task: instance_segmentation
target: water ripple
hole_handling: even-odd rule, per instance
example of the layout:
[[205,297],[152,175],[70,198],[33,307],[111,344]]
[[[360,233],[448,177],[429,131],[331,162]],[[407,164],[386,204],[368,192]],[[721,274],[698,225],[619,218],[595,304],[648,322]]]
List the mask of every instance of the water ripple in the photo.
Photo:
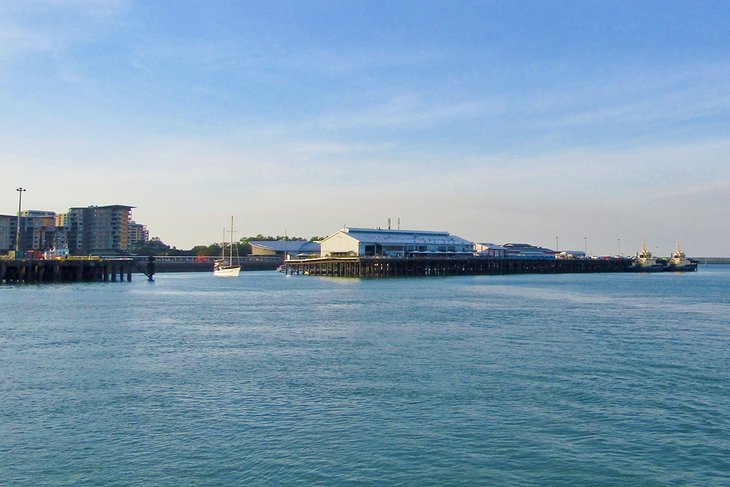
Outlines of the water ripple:
[[282,276],[277,273],[245,273],[239,280],[217,280],[202,274],[160,275],[154,284],[143,281],[102,285],[0,287],[0,398],[0,485],[94,485],[117,484],[190,485],[730,485],[730,324],[729,269],[706,266],[694,275],[620,275],[486,276],[438,279],[346,280]]

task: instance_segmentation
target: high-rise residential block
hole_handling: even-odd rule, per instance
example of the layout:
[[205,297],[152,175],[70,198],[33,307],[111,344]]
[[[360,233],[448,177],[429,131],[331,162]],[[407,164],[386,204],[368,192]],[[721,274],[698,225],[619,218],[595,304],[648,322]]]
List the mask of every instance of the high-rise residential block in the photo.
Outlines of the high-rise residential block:
[[96,254],[101,255],[117,255],[126,253],[128,246],[128,234],[131,211],[133,207],[124,205],[108,205],[70,208],[65,218],[65,227],[68,238],[68,244],[71,254],[78,255]]

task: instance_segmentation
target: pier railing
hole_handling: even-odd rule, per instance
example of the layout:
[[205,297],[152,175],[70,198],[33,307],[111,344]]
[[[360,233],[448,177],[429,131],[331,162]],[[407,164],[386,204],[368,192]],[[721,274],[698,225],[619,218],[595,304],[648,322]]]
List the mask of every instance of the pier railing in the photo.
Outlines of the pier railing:
[[[156,272],[164,273],[171,272],[212,272],[214,262],[220,257],[214,256],[153,256],[155,263]],[[244,256],[237,259],[243,270],[274,270],[285,261],[282,256]],[[148,256],[133,256],[136,263],[145,263],[149,258]]]
[[[218,256],[153,256],[156,262],[208,262],[212,263],[221,258]],[[282,256],[259,256],[247,255],[239,257],[239,261],[243,263],[256,262],[277,262],[281,263],[284,260]],[[147,260],[149,256],[132,256],[130,257],[136,260]]]

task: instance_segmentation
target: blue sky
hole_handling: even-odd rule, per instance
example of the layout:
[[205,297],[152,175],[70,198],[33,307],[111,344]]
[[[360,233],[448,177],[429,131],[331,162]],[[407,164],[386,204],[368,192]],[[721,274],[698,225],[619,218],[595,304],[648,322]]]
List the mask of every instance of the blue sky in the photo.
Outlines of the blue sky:
[[304,2],[67,0],[0,1],[0,163],[5,188],[0,191],[0,213],[12,214],[17,206],[16,186],[25,186],[24,208],[62,210],[70,206],[127,204],[135,206],[134,217],[167,243],[183,248],[218,240],[231,214],[236,217],[239,234],[326,235],[343,226],[384,226],[400,217],[402,228],[445,230],[476,241],[523,241],[540,244],[582,249],[587,236],[590,253],[616,253],[619,237],[625,253],[637,251],[643,239],[660,254],[668,254],[678,239],[690,255],[730,255],[730,2],[512,1],[308,1]]

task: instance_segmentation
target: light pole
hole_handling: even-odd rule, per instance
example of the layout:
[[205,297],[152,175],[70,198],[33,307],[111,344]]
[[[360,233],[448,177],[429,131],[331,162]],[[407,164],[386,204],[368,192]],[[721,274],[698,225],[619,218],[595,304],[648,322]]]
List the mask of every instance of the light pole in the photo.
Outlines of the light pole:
[[16,238],[15,247],[16,259],[18,256],[19,251],[20,235],[20,222],[22,207],[22,193],[26,191],[26,188],[20,187],[15,190],[19,193],[19,202],[17,218],[16,233]]
[[618,254],[620,258],[622,256],[621,245],[621,238],[619,238],[617,239],[618,243]]
[[557,236],[555,237],[556,243],[556,252],[559,252],[559,237]]
[[584,236],[584,253],[586,257],[588,256],[587,241],[587,236]]

